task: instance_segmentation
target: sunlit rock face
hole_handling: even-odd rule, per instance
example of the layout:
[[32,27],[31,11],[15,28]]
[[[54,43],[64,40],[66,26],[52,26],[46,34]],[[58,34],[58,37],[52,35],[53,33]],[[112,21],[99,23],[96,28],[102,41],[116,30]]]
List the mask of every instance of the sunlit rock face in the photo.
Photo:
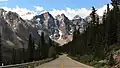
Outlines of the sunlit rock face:
[[[38,44],[40,37],[41,32],[44,32],[45,42],[48,43],[49,37],[49,30],[44,27],[45,25],[46,27],[46,23],[44,26],[41,22],[40,24],[41,21],[39,21],[43,18],[37,19],[25,20],[20,17],[19,14],[18,14],[14,12],[8,11],[3,10],[5,9],[0,9],[0,33],[2,37],[1,36],[2,40],[2,51],[3,55],[2,55],[4,60],[11,60],[12,58],[12,51],[14,47],[17,51],[17,54],[19,54],[19,49],[20,51],[23,47],[26,50],[28,47],[28,41],[30,32],[32,34],[33,38],[35,41],[35,45],[39,45]],[[44,17],[46,17],[45,19],[48,19],[45,15]],[[20,55],[16,55],[19,56],[20,58]],[[43,21],[44,23],[44,20]]]
[[14,47],[17,48],[24,48],[22,47],[27,48],[28,46],[27,47],[28,43],[28,39],[29,33],[32,33],[33,34],[33,38],[34,38],[36,43],[38,43],[39,39],[40,36],[38,32],[40,30],[42,30],[47,33],[49,32],[45,31],[45,29],[43,29],[41,24],[36,20],[24,20],[19,16],[20,15],[14,12],[9,11],[9,12],[6,11],[2,9],[0,9],[0,31],[2,35],[2,37],[3,41],[4,39],[3,44],[5,44],[5,46],[9,48],[9,47],[14,48]]
[[59,15],[57,15],[56,18],[58,21],[59,25],[58,26],[60,36],[60,40],[61,39],[67,36],[68,34],[69,36],[69,32],[71,28],[70,29],[70,25],[72,25],[71,21],[63,14]]
[[42,29],[44,29],[48,31],[49,35],[54,35],[55,31],[55,29],[56,31],[58,27],[57,22],[49,12],[47,12],[43,13],[44,14],[34,16],[33,18],[34,22],[36,20],[40,20],[38,22],[42,25]]
[[[69,18],[67,17],[63,14],[58,15],[54,18],[50,13],[46,11],[47,12],[42,13],[39,15],[34,16],[31,20],[25,20],[20,17],[19,14],[18,14],[14,12],[8,11],[3,10],[5,9],[0,9],[0,32],[2,35],[2,39],[4,40],[3,42],[4,46],[2,46],[10,49],[15,48],[23,48],[23,47],[27,49],[28,45],[28,39],[29,33],[32,33],[32,35],[34,39],[36,44],[38,44],[38,43],[40,36],[41,32],[44,32],[45,34],[46,41],[49,37],[54,40],[67,39],[69,35],[72,35],[75,29],[78,30],[78,28],[80,32],[83,32],[87,26],[88,22],[92,21],[91,20],[91,16],[89,16],[84,19],[82,18],[78,15],[77,15],[71,20],[67,19]],[[68,40],[67,42],[69,42]],[[46,42],[47,44],[47,41]]]
[[[72,41],[72,37],[73,33],[75,30],[79,30],[81,33],[85,30],[88,25],[88,21],[89,23],[92,19],[91,16],[89,16],[84,19],[82,18],[78,15],[77,15],[71,20],[70,20],[63,14],[57,15],[55,18],[48,12],[47,11],[40,14],[41,15],[32,16],[34,17],[30,20],[25,20],[20,17],[19,14],[18,14],[14,12],[8,11],[3,10],[5,9],[0,9],[0,32],[2,36],[2,45],[3,43],[2,50],[3,54],[4,52],[3,56],[6,57],[3,59],[11,59],[12,53],[13,48],[19,49],[23,48],[27,49],[28,45],[28,38],[30,33],[32,34],[34,41],[35,39],[35,43],[37,46],[40,38],[41,33],[44,32],[44,34],[45,42],[48,43],[49,41],[49,37],[53,40],[57,42],[61,45],[63,45],[71,41]],[[102,17],[100,18],[101,20],[102,22]]]

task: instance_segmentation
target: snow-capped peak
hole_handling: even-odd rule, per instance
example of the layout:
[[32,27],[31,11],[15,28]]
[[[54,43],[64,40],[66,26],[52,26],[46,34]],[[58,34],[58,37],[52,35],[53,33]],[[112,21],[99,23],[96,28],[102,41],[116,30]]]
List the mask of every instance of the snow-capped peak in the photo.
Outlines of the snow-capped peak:
[[44,10],[43,10],[39,13],[41,14],[48,13],[48,11]]

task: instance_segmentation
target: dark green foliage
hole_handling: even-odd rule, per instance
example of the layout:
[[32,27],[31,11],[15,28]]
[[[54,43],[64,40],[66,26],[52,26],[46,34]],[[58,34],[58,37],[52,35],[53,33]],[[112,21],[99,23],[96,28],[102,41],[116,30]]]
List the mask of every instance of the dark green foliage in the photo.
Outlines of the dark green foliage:
[[109,12],[110,11],[109,4],[107,4],[107,12]]
[[[54,42],[49,38],[48,43],[45,43],[45,39],[44,32],[42,32],[40,38],[38,48],[39,53],[38,51],[40,57],[38,58],[40,59],[44,59],[49,57],[53,57],[53,55],[56,55],[56,51]],[[53,50],[52,51],[52,49],[53,49]]]
[[2,64],[2,47],[1,49],[2,45],[2,41],[1,34],[0,35],[0,67]]
[[[102,19],[102,23],[99,22],[99,17],[96,12],[96,10],[93,6],[92,9],[92,13],[90,15],[92,19],[88,24],[83,33],[79,33],[78,30],[75,30],[73,36],[73,41],[69,43],[64,45],[62,48],[64,51],[65,53],[66,51],[69,55],[74,56],[78,58],[80,58],[76,56],[92,55],[94,56],[93,60],[98,60],[96,61],[102,60],[107,58],[107,54],[110,52],[109,49],[111,45],[118,43],[120,44],[120,18],[119,20],[120,16],[120,12],[116,3],[113,3],[113,9],[111,10],[110,11],[109,4],[107,4],[107,12],[105,11]],[[111,66],[114,65],[113,58],[111,54],[110,63]]]
[[114,4],[119,5],[120,3],[120,1],[118,0],[111,0],[112,2],[112,6]]
[[25,54],[25,50],[26,49],[22,48],[22,63],[26,62],[25,61],[25,56],[26,58]]
[[111,66],[115,65],[115,61],[113,57],[113,54],[110,54],[109,61],[109,65]]
[[55,49],[52,45],[49,49],[48,57],[54,57],[56,53],[55,54]]
[[38,56],[39,60],[42,59],[43,52],[42,51],[42,46],[41,35],[40,38],[38,46],[38,54],[39,58]]
[[[13,48],[12,53],[12,59],[10,61],[6,62],[5,63],[4,61],[5,65],[12,64],[18,64],[23,63],[36,61],[41,60],[48,58],[56,58],[56,53],[57,55],[56,50],[56,45],[58,45],[54,42],[53,42],[48,36],[49,40],[48,39],[46,44],[45,40],[46,42],[44,33],[43,31],[40,37],[39,44],[38,45],[36,44],[34,39],[31,33],[29,34],[28,47],[27,49],[23,48]],[[2,43],[0,46],[0,50],[1,50]],[[1,60],[2,60],[2,56],[0,51],[1,58]],[[1,35],[0,37],[0,44],[1,42]],[[2,64],[2,63],[1,61],[1,66]]]
[[13,48],[12,59],[12,64],[15,64],[16,62],[16,50],[17,49]]
[[33,60],[34,56],[33,58],[34,54],[34,41],[32,37],[32,34],[29,35],[28,48],[28,60],[29,62],[33,61]]
[[46,57],[46,46],[44,36],[44,32],[42,32],[41,35],[41,40],[42,48],[41,52],[42,54],[42,58],[45,59]]

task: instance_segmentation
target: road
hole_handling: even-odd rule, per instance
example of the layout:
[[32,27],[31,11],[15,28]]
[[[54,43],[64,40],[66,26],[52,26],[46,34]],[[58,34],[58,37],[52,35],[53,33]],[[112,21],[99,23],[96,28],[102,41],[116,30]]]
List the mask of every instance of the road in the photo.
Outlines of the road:
[[35,68],[94,68],[87,65],[83,64],[71,59],[72,58],[67,57],[67,55],[61,55],[60,57],[54,60],[47,63],[45,63]]

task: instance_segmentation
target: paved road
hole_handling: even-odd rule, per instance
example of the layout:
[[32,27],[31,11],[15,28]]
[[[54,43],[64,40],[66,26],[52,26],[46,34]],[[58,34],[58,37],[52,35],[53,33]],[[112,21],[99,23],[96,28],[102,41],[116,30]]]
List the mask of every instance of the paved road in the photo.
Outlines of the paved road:
[[67,55],[63,55],[61,56],[55,60],[49,62],[41,65],[35,68],[94,68],[89,66],[88,66],[84,64],[83,64],[71,59],[72,58],[67,57]]

